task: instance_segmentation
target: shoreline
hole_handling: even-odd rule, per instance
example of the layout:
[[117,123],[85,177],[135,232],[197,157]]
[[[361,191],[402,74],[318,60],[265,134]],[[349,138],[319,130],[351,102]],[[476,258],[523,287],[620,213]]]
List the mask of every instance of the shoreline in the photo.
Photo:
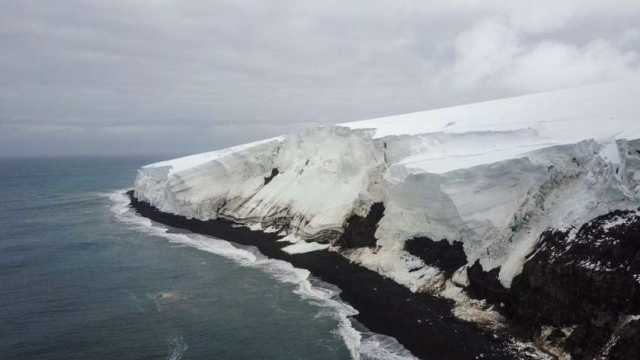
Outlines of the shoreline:
[[340,298],[360,312],[354,318],[371,331],[393,337],[415,356],[424,359],[512,359],[517,356],[508,346],[508,340],[493,332],[481,328],[476,324],[458,319],[452,314],[453,301],[425,294],[412,293],[409,289],[373,271],[351,262],[336,252],[324,251],[296,254],[289,254],[281,249],[290,244],[285,242],[278,242],[282,237],[275,234],[252,230],[229,221],[220,219],[203,221],[162,212],[145,202],[136,200],[132,190],[126,193],[130,201],[130,205],[139,214],[156,222],[197,233],[216,237],[237,244],[256,247],[262,254],[270,258],[284,260],[299,268],[309,270],[313,276],[323,281],[336,286],[341,290]]

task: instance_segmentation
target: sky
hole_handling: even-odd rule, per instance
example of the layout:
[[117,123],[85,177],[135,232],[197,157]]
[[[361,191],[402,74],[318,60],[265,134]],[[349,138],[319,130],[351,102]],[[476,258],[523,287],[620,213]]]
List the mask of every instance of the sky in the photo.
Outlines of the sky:
[[640,73],[640,0],[521,1],[464,0],[452,1],[367,0],[337,1],[272,0],[268,1],[176,0],[45,1],[4,0],[0,14],[0,156],[183,154],[206,151],[312,127],[416,111],[626,78]]

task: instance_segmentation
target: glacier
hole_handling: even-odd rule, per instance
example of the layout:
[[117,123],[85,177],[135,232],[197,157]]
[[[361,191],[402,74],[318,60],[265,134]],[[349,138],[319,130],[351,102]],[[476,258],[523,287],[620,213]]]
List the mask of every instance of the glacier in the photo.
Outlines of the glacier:
[[[478,260],[485,270],[500,268],[499,280],[506,288],[521,270],[526,257],[534,248],[542,232],[548,228],[565,229],[616,209],[634,209],[640,205],[640,123],[639,114],[640,84],[635,80],[555,91],[323,127],[230,148],[147,165],[140,169],[135,182],[135,196],[165,212],[203,220],[221,218],[230,219],[254,228],[285,234],[290,242],[309,241],[329,244],[328,251],[339,251],[352,260],[391,278],[415,291],[432,287],[439,272],[405,250],[405,241],[420,237],[462,242],[469,265]],[[374,247],[343,249],[336,243],[350,216],[366,216],[372,203],[384,203],[384,214],[377,225]],[[462,270],[457,278],[464,285],[464,275]]]
[[[640,78],[600,84],[316,128],[220,150],[149,164],[139,169],[132,194],[132,205],[144,213],[184,225],[183,218],[195,221],[219,221],[268,234],[287,257],[328,252],[390,279],[417,296],[428,295],[452,302],[452,315],[496,332],[515,325],[526,341],[533,341],[540,350],[559,358],[634,358],[640,349],[632,340],[640,328],[640,190]],[[410,344],[419,338],[400,332]],[[363,289],[350,289],[350,295]]]

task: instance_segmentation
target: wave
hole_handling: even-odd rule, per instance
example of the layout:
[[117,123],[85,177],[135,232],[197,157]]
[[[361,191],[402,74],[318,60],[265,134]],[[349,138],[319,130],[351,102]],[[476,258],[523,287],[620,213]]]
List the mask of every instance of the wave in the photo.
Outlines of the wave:
[[178,335],[179,336],[174,336],[169,338],[168,342],[169,348],[169,352],[166,360],[181,360],[189,347],[184,340],[183,337]]
[[241,265],[258,269],[267,273],[280,282],[296,285],[294,293],[310,303],[323,309],[318,316],[331,316],[337,320],[339,325],[335,331],[341,337],[354,360],[369,360],[387,359],[402,360],[417,359],[392,337],[365,331],[359,331],[354,327],[350,318],[358,314],[357,310],[339,299],[340,290],[336,287],[313,278],[308,270],[296,268],[286,261],[268,258],[252,247],[239,248],[227,241],[212,237],[191,233],[172,233],[169,228],[137,214],[129,205],[130,201],[123,189],[108,194],[102,193],[97,195],[108,197],[111,202],[110,209],[116,220],[126,224],[135,230],[166,239],[172,243],[189,246],[230,259]]

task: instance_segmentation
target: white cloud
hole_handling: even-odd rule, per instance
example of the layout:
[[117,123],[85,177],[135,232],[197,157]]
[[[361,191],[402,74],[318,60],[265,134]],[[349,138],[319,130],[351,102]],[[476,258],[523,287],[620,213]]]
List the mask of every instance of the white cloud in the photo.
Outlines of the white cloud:
[[582,46],[578,46],[552,41],[546,41],[532,46],[524,53],[514,59],[512,70],[504,75],[504,83],[512,88],[527,91],[540,91],[606,81],[611,81],[627,77],[639,72],[637,52],[624,52],[616,48],[609,42],[598,38]]
[[[639,56],[637,50],[622,50],[614,39],[610,40],[596,38],[582,45],[572,44],[558,40],[542,38],[528,38],[525,32],[506,22],[495,19],[482,21],[459,34],[455,41],[455,58],[452,65],[442,67],[439,80],[441,84],[452,84],[464,91],[482,91],[482,89],[501,89],[518,93],[541,91],[620,79],[640,73]],[[628,38],[634,34],[627,32],[623,35]]]
[[592,24],[614,18],[619,19],[623,18],[632,19],[640,13],[640,2],[636,0],[617,0],[613,1],[591,0],[543,0],[539,1],[496,1],[492,4],[498,9],[503,8],[507,20],[514,28],[525,33],[535,34],[550,33],[564,28]]
[[513,60],[522,52],[521,40],[518,33],[506,25],[494,20],[486,20],[463,32],[455,40],[455,61],[452,68],[444,68],[445,73],[453,79],[453,84],[464,89],[475,88],[489,82],[495,81],[494,78],[505,72],[513,64]]
[[[102,144],[130,142],[120,148],[135,148],[140,139],[140,129],[149,129],[144,151],[166,150],[166,142],[169,137],[178,149],[197,151],[250,140],[298,128],[419,110],[625,77],[638,72],[640,7],[639,0],[543,0],[535,2],[492,0],[431,1],[405,0],[304,1],[200,0],[185,1],[169,0],[115,0],[106,2],[10,0],[0,13],[0,123],[14,123],[17,118],[23,127],[39,131],[21,132],[20,142],[5,136],[0,143],[0,153],[45,150],[48,132],[57,136],[65,126],[81,127],[102,140]],[[47,148],[62,152],[83,152],[91,143],[69,131],[68,138]],[[172,136],[168,128],[180,126],[180,136]]]

